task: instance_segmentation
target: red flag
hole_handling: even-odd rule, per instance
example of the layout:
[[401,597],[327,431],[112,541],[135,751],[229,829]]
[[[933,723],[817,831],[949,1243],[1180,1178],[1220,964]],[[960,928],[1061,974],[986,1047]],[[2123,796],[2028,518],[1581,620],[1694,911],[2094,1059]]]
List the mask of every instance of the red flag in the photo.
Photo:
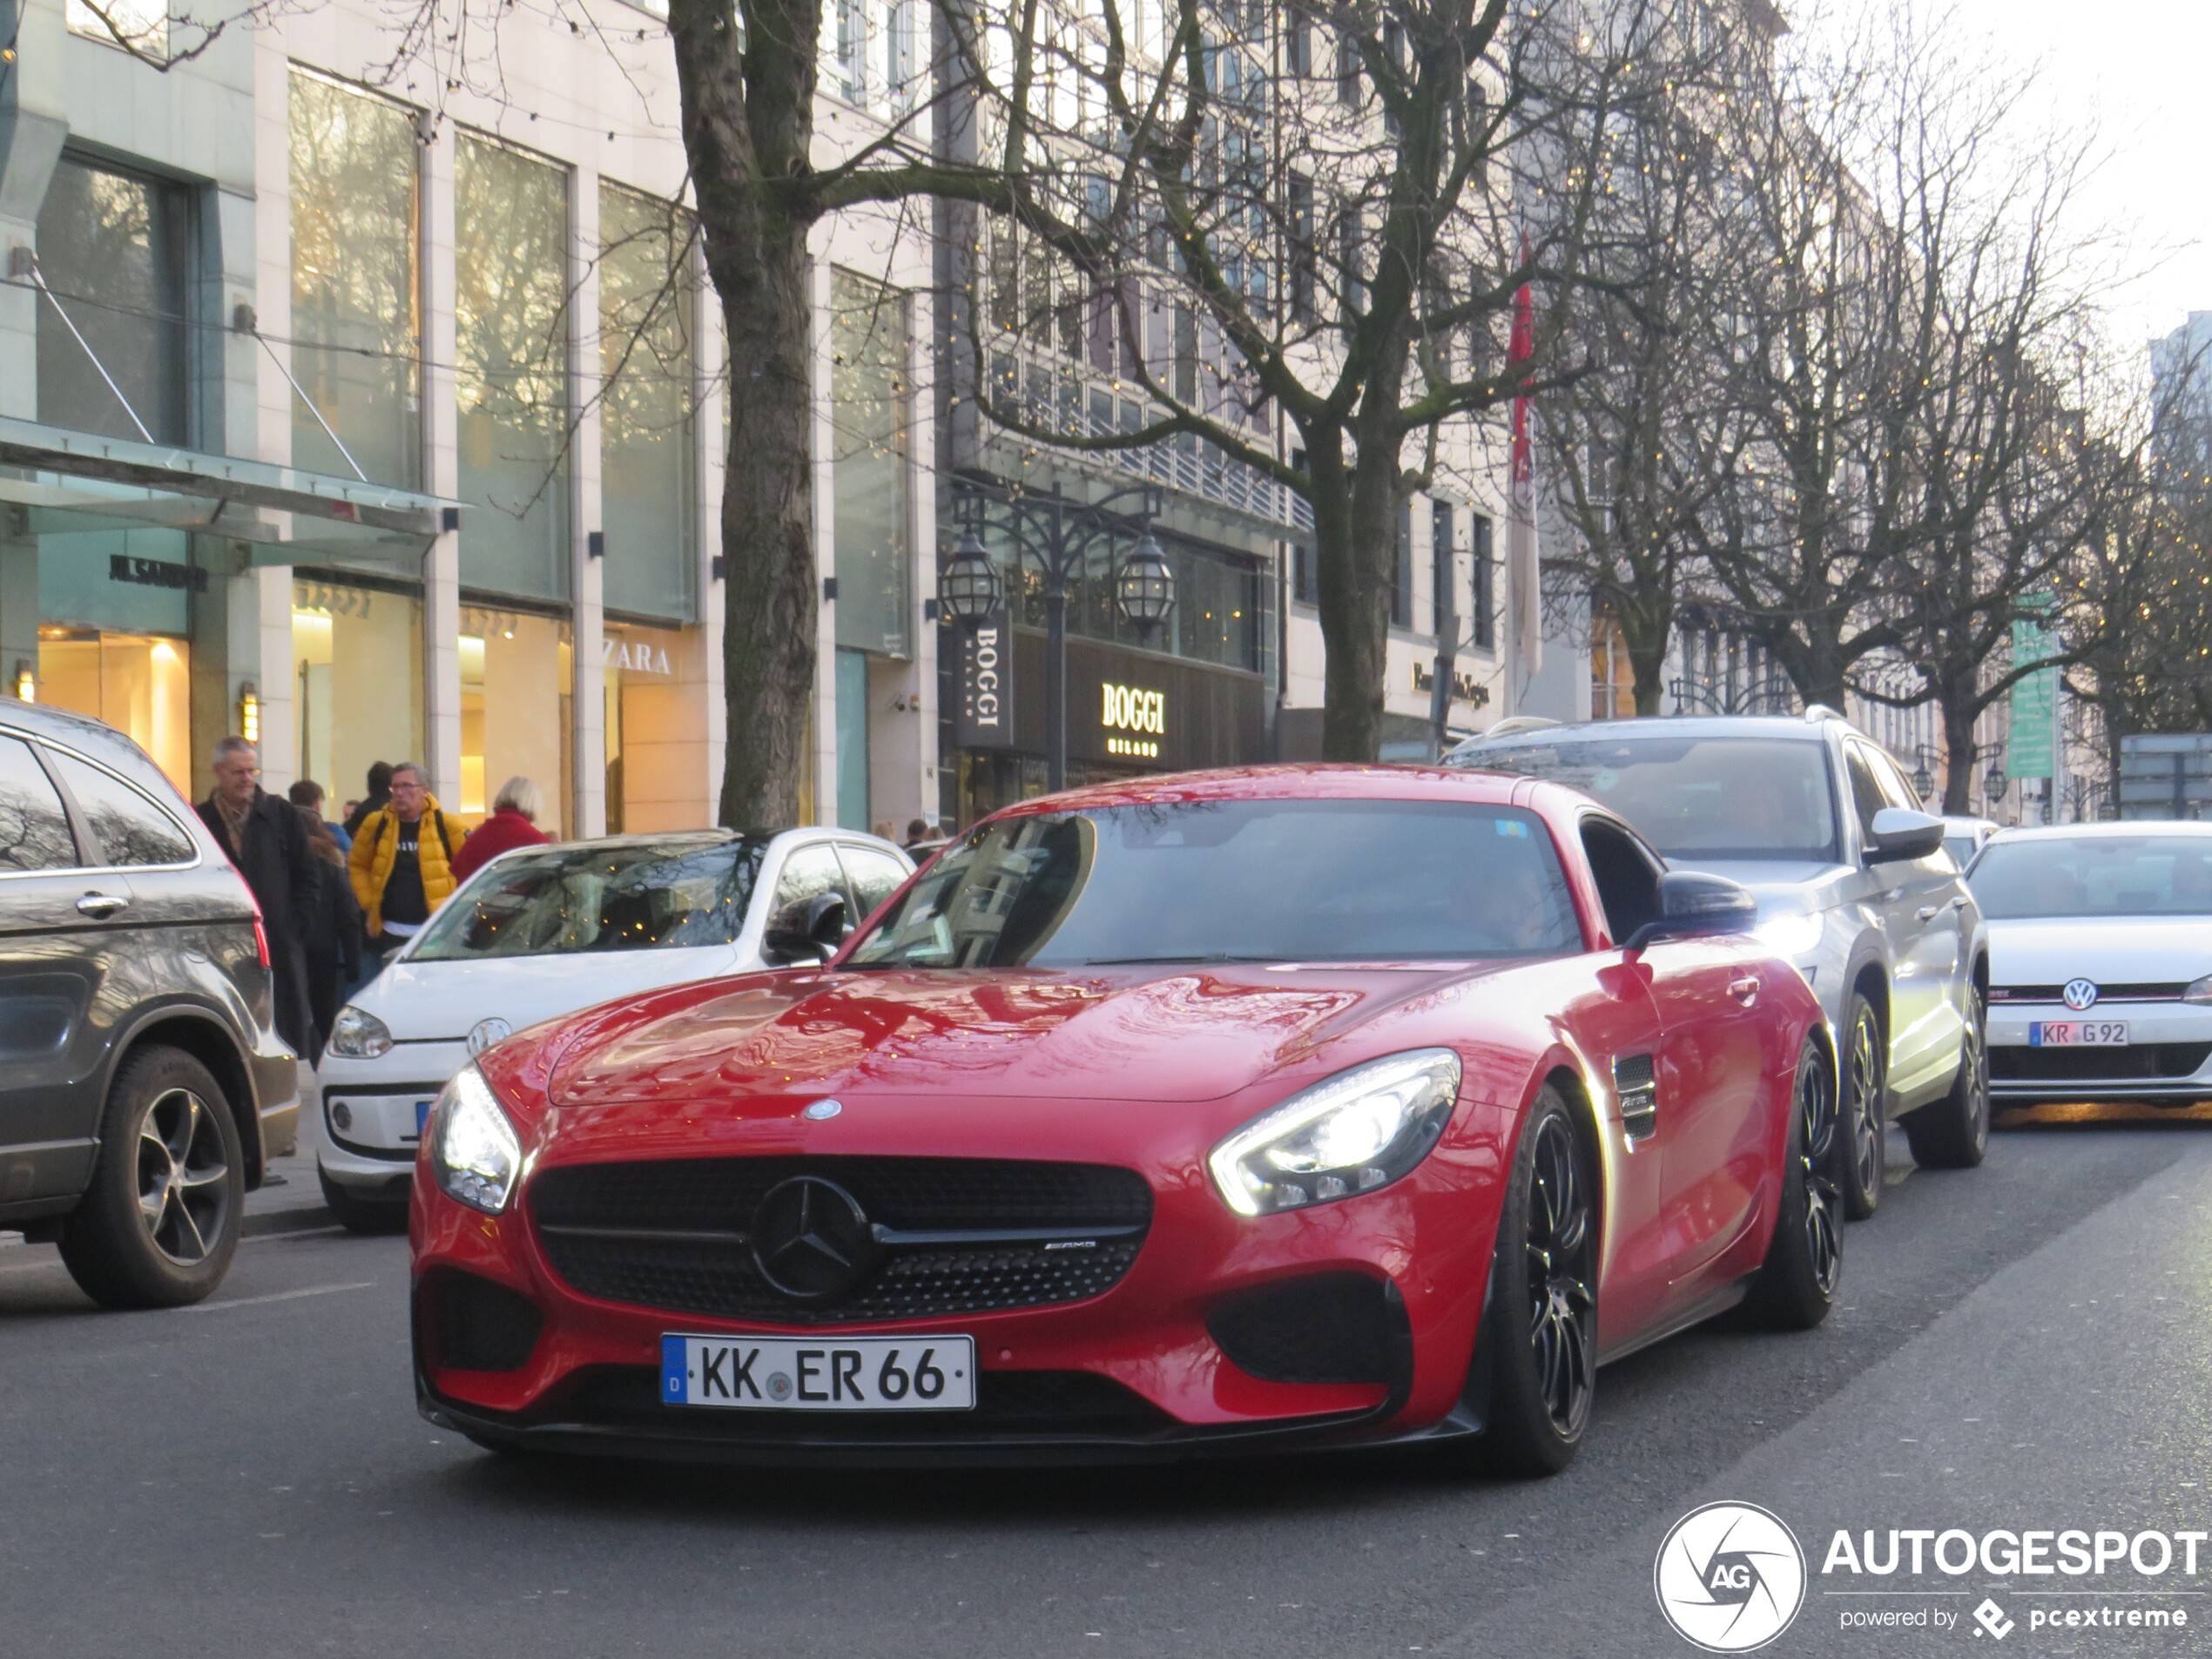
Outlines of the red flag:
[[[1512,405],[1507,566],[1515,645],[1523,665],[1532,674],[1541,667],[1542,651],[1540,565],[1536,535],[1530,416],[1529,374],[1518,375]],[[1532,286],[1525,279],[1515,294],[1507,361],[1508,372],[1528,363],[1534,357],[1534,313]],[[1524,266],[1529,262],[1529,246],[1524,233],[1521,255]]]

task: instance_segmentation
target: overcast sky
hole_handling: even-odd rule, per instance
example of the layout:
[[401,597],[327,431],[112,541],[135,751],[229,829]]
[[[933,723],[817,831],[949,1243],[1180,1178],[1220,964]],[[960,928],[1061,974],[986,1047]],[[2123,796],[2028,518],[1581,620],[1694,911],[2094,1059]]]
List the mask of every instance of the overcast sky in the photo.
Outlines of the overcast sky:
[[2190,309],[2212,311],[2212,4],[2206,0],[1950,0],[1963,26],[1989,37],[1994,50],[2023,63],[2045,63],[2045,90],[2056,97],[2081,100],[2095,120],[2111,157],[2099,175],[2096,206],[2102,219],[2130,237],[2144,265],[2168,249],[2155,270],[2114,302],[2109,317],[2114,344],[2122,349],[2177,327]]

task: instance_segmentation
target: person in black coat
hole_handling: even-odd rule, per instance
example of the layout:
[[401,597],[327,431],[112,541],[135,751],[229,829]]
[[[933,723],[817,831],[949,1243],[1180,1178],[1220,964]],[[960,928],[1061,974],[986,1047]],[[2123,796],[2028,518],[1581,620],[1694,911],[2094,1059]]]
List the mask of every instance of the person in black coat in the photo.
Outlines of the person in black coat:
[[314,919],[305,934],[305,959],[314,1046],[310,1058],[318,1062],[349,988],[360,979],[363,941],[363,917],[349,879],[346,860],[316,807],[297,806],[319,878],[319,903]]
[[368,795],[359,801],[347,815],[343,826],[349,838],[359,834],[361,824],[372,814],[389,806],[391,799],[390,785],[395,769],[391,764],[380,760],[371,765],[367,772]]
[[236,736],[221,738],[213,752],[214,790],[197,811],[246,880],[260,908],[270,953],[276,1033],[303,1058],[312,1053],[313,1034],[304,951],[305,941],[320,907],[320,882],[297,808],[260,790],[257,751],[253,745]]

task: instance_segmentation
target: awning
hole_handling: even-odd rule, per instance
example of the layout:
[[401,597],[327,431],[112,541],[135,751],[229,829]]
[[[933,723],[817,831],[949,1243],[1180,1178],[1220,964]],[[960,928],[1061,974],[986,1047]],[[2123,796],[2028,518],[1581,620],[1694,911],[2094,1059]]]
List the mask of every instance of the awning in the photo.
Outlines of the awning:
[[21,510],[29,534],[97,529],[168,528],[223,536],[247,544],[256,564],[286,564],[310,558],[387,561],[412,569],[436,535],[458,525],[460,504],[425,495],[253,461],[84,433],[0,416],[0,501]]

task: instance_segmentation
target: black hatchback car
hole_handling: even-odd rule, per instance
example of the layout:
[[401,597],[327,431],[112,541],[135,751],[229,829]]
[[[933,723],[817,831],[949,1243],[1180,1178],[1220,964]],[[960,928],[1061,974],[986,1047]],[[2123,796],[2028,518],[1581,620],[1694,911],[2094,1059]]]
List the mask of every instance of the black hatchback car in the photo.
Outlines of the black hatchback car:
[[168,1306],[199,1300],[220,1284],[239,1238],[245,1194],[260,1184],[267,1158],[293,1150],[299,1109],[296,1060],[272,1028],[273,988],[265,937],[252,893],[192,811],[145,752],[113,729],[71,713],[0,700],[0,1227],[55,1244],[85,1292],[109,1307]]

